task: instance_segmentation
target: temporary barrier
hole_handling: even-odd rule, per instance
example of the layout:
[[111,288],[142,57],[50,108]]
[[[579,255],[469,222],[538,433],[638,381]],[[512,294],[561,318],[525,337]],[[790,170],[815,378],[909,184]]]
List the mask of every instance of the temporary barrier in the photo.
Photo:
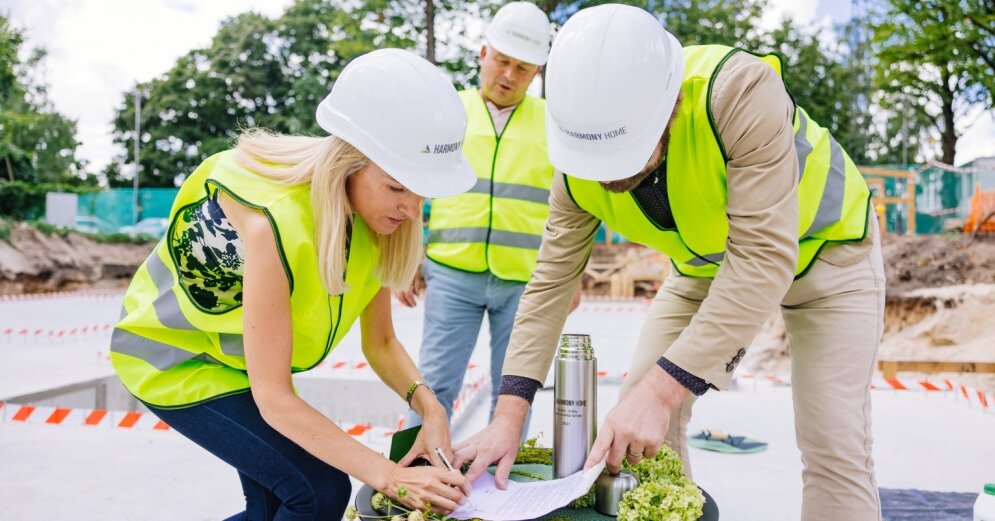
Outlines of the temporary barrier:
[[0,302],[23,301],[33,301],[51,299],[111,299],[120,298],[124,295],[124,290],[115,289],[84,290],[68,292],[51,292],[41,293],[19,294],[0,295]]
[[56,344],[109,335],[114,324],[104,323],[54,329],[38,328],[3,327],[0,331],[0,342],[15,343],[35,343]]
[[971,200],[971,210],[965,222],[964,231],[968,233],[995,233],[995,190],[983,191],[979,189],[974,194]]
[[933,392],[947,393],[948,396],[953,396],[959,401],[988,412],[995,412],[995,400],[991,394],[971,386],[966,386],[951,380],[934,381],[926,380],[902,380],[892,377],[887,378],[877,378],[872,381],[871,389],[900,391]]

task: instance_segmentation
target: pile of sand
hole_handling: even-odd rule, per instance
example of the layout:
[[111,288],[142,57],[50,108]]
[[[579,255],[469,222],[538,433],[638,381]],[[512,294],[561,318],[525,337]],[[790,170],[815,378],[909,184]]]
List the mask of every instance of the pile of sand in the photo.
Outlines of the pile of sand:
[[957,235],[886,236],[882,244],[887,280],[887,293],[889,297],[901,295],[922,288],[931,288],[956,285],[995,284],[995,236],[957,234]]
[[[927,361],[995,363],[995,284],[974,284],[920,289],[888,298],[885,311],[885,329],[878,355],[878,360],[899,361]],[[742,364],[742,370],[751,373],[785,375],[790,373],[789,347],[784,324],[779,312],[771,316],[757,335]],[[995,375],[971,374],[967,373],[927,375],[912,373],[900,373],[899,378],[912,380],[928,378],[934,380],[951,379],[995,393]]]
[[94,288],[125,287],[139,266],[153,249],[154,243],[136,244],[104,244],[77,233],[70,233],[64,236],[47,234],[22,223],[11,227],[9,242],[0,241],[0,294],[13,294]]
[[[885,316],[886,329],[879,353],[879,360],[967,362],[995,363],[995,284],[975,284],[919,289],[889,299]],[[962,373],[936,376],[904,373],[898,377],[919,378],[953,378],[964,384],[995,392],[995,375],[972,374]]]

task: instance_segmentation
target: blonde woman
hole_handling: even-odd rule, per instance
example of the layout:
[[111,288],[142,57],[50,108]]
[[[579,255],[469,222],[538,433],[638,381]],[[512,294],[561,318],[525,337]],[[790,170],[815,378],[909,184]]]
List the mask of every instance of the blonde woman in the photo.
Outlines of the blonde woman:
[[[411,279],[421,258],[422,198],[453,195],[468,190],[475,180],[460,151],[467,117],[453,87],[433,65],[404,50],[378,50],[356,59],[347,67],[317,111],[318,123],[332,135],[318,138],[282,136],[256,131],[242,135],[235,149],[210,157],[183,184],[172,209],[170,230],[138,272],[125,295],[123,317],[112,337],[112,363],[126,387],[169,425],[238,470],[246,498],[246,510],[230,519],[302,520],[341,519],[350,495],[350,474],[408,506],[449,512],[465,501],[470,485],[459,473],[447,472],[433,451],[437,447],[453,457],[446,411],[427,387],[393,332],[389,290],[403,288]],[[295,395],[290,374],[315,367],[341,339],[358,317],[361,325],[363,351],[375,373],[427,420],[413,450],[397,465],[362,445]],[[435,466],[410,468],[405,465],[422,455]]]

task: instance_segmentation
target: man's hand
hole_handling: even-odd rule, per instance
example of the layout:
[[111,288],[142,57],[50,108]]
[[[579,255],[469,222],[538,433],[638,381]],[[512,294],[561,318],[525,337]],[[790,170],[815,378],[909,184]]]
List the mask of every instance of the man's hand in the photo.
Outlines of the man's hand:
[[618,473],[624,458],[631,464],[636,464],[640,459],[655,457],[664,441],[671,414],[690,392],[658,366],[654,366],[631,391],[627,393],[609,413],[596,439],[584,467],[586,471],[607,456],[606,465],[610,473]]
[[529,410],[528,401],[515,396],[501,395],[492,421],[487,428],[454,447],[456,457],[452,464],[458,469],[468,462],[473,462],[464,477],[471,483],[492,464],[497,462],[495,478],[498,489],[506,490],[509,475],[518,453],[522,429]]
[[572,299],[568,314],[576,310],[579,306],[581,301],[583,286],[581,283],[577,288],[577,289]]
[[416,297],[420,297],[426,287],[427,286],[419,268],[408,290],[396,292],[395,296],[397,299],[403,306],[411,308],[416,307],[417,303]]

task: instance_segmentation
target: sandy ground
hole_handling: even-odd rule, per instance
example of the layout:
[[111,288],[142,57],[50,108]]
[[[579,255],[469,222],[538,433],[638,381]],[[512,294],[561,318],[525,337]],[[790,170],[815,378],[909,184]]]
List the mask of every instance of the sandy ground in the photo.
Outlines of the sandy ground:
[[152,249],[154,243],[132,244],[128,243],[104,244],[77,233],[69,233],[64,237],[45,234],[26,224],[20,223],[13,226],[8,242],[0,240],[0,295],[89,288],[124,287]]
[[[235,472],[174,432],[7,423],[0,423],[0,519],[24,520],[63,519],[94,520],[220,519],[239,511],[243,502]],[[708,393],[696,406],[691,432],[710,427],[770,442],[769,451],[754,455],[734,456],[698,451],[692,455],[693,477],[717,500],[725,520],[797,520],[801,502],[800,456],[794,444],[790,388],[748,384],[738,391]],[[978,491],[985,481],[995,481],[991,464],[995,459],[995,446],[990,441],[995,428],[995,413],[986,413],[939,393],[875,391],[873,395],[875,450],[880,487],[969,492]],[[0,341],[0,397],[82,379],[95,372],[111,370],[98,360],[107,340],[98,336],[55,344]],[[592,334],[601,369],[612,379],[626,371],[642,317],[642,304],[587,301],[568,321],[565,331]],[[23,302],[0,302],[0,331],[12,324],[55,330],[90,322],[112,322],[119,312],[116,298],[94,299],[57,299]],[[394,306],[397,332],[415,356],[420,337],[422,307],[411,310]],[[538,394],[529,436],[541,436],[544,444],[551,445],[552,421],[552,391]],[[454,440],[463,439],[487,425],[486,401],[479,401],[454,432]],[[330,357],[351,362],[361,359],[355,330]],[[603,418],[618,398],[618,386],[606,384],[599,387],[599,416]],[[487,364],[486,326],[472,360]],[[386,450],[382,440],[366,440],[375,450]]]
[[943,235],[886,236],[882,243],[882,252],[886,261],[887,292],[889,296],[896,296],[921,288],[930,288],[964,284],[995,283],[995,235],[990,234],[973,237],[968,234],[947,234]]

